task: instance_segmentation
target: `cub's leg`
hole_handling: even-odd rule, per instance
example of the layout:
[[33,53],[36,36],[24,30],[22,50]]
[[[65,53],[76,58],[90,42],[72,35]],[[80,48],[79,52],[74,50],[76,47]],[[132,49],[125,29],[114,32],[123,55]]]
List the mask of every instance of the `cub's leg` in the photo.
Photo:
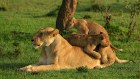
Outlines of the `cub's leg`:
[[93,50],[97,47],[95,45],[89,44],[85,47],[84,46],[84,51],[90,56],[95,57],[93,58],[100,59],[101,57],[101,55],[97,52]]
[[115,62],[116,56],[115,52],[110,48],[112,47],[104,47],[106,48],[101,48],[99,51],[99,52],[101,55],[101,63],[102,67],[100,68],[103,68],[111,65]]

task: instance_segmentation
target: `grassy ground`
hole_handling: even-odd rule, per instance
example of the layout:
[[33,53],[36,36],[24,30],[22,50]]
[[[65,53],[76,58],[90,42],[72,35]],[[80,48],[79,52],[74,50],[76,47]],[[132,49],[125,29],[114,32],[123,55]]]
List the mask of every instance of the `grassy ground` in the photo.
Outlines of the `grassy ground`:
[[[0,8],[6,8],[4,9],[0,9],[0,79],[45,79],[43,78],[53,79],[101,79],[105,78],[110,79],[139,79],[140,77],[140,40],[140,27],[140,22],[138,21],[136,30],[135,31],[132,38],[133,39],[128,42],[126,42],[126,33],[128,30],[128,25],[130,20],[129,16],[130,12],[125,9],[126,0],[103,0],[102,4],[105,6],[107,5],[111,5],[112,21],[111,20],[112,29],[108,29],[110,35],[111,41],[114,45],[120,48],[122,48],[125,50],[122,52],[116,52],[118,57],[122,59],[136,60],[135,61],[135,63],[131,62],[131,63],[122,64],[116,63],[109,67],[102,69],[87,70],[87,69],[68,70],[52,71],[41,72],[37,74],[33,74],[19,71],[15,70],[26,65],[32,64],[38,61],[39,53],[40,55],[40,50],[35,50],[32,45],[31,41],[30,41],[33,34],[40,28],[50,26],[55,27],[56,15],[58,10],[57,9],[60,4],[61,4],[61,0],[7,0],[0,0]],[[76,11],[75,17],[78,18],[82,18],[86,15],[90,16],[89,22],[90,21],[94,21],[104,25],[103,17],[102,17],[101,13],[96,10],[91,8],[91,5],[98,3],[97,0],[78,0],[77,13]],[[47,13],[49,14],[47,17]],[[139,21],[140,17],[138,17]]]

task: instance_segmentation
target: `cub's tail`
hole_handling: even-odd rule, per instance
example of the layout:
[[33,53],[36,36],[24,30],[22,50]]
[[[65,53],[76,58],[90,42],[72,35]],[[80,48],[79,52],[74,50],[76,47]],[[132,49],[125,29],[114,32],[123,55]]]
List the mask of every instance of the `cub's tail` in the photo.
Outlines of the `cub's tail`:
[[126,63],[130,61],[128,60],[122,60],[117,57],[116,58],[116,62],[121,63]]
[[112,44],[110,45],[112,49],[120,51],[123,51],[123,49],[118,48],[114,46]]

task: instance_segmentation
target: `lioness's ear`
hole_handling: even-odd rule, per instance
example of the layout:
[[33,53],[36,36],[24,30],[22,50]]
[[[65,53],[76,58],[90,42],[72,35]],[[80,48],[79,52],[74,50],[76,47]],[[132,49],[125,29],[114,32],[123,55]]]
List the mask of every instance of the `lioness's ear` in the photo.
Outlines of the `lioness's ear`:
[[53,30],[51,34],[53,35],[51,36],[57,36],[55,35],[59,34],[59,30],[58,29],[54,29],[56,30]]

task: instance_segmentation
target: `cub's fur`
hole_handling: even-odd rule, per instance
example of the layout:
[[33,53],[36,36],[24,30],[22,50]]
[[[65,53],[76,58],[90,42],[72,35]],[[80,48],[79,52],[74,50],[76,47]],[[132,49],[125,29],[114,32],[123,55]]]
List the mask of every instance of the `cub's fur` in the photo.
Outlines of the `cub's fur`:
[[102,66],[98,67],[101,68],[112,65],[115,61],[119,62],[120,63],[124,63],[129,61],[127,60],[122,60],[118,59],[115,53],[115,51],[113,51],[109,44],[109,42],[107,42],[105,35],[102,33],[95,35],[76,34],[72,34],[66,37],[66,39],[71,45],[76,46],[82,47],[87,54],[94,57],[95,58],[99,59],[100,58]]
[[98,67],[102,68],[102,65],[99,64],[101,63],[99,59],[95,59],[89,56],[85,53],[84,53],[80,47],[72,46],[60,35],[58,30],[50,27],[46,28],[45,28],[38,31],[36,35],[33,36],[33,40],[32,40],[35,47],[36,48],[42,46],[42,50],[40,58],[38,64],[34,65],[30,65],[20,68],[20,70],[31,72],[36,72],[49,70],[53,70],[68,69],[74,69],[78,67],[84,66],[90,69],[95,68],[93,67]]
[[91,35],[94,34],[100,34],[100,32],[103,32],[106,36],[106,40],[110,42],[110,44],[111,48],[121,51],[123,50],[121,49],[119,49],[112,45],[109,39],[109,37],[108,33],[105,28],[101,26],[101,25],[94,22],[89,22],[85,20],[81,19],[70,18],[67,22],[66,24],[66,28],[64,29],[68,30],[72,28],[73,27],[75,27],[80,33],[81,34],[88,34],[86,35],[91,34]]
[[109,41],[108,43],[105,38],[105,34],[104,34],[101,32],[100,34],[94,35],[79,34],[72,34],[67,36],[66,39],[71,45],[75,46],[82,47],[87,54],[97,59],[100,59],[101,57],[101,56],[97,51],[96,53],[95,48],[97,48],[97,46],[100,46],[100,48],[103,47],[103,48],[108,46],[109,45]]

